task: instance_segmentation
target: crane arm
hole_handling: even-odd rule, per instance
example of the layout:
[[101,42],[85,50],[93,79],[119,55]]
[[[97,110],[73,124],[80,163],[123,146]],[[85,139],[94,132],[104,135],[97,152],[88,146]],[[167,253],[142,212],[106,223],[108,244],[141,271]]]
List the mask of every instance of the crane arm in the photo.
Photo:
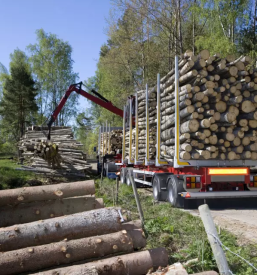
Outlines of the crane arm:
[[90,94],[82,89],[81,88],[82,82],[76,84],[75,84],[74,84],[69,87],[65,94],[56,108],[53,112],[49,121],[47,124],[49,129],[48,139],[50,139],[50,130],[52,125],[61,111],[63,107],[68,99],[71,93],[74,91],[79,94],[95,103],[100,106],[121,117],[123,117],[123,110],[120,109],[114,106],[111,102],[107,100],[102,96],[95,91],[93,90],[91,91],[99,97],[93,96],[95,95]]

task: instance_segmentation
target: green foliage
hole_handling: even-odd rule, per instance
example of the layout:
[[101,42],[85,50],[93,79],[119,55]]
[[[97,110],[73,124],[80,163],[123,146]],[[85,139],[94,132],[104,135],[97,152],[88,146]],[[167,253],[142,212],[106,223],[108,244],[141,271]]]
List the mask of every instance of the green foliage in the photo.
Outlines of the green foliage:
[[78,114],[76,121],[75,131],[77,140],[83,144],[83,151],[87,154],[87,158],[96,158],[96,156],[97,152],[94,152],[94,147],[97,147],[98,143],[98,129],[94,127],[94,119],[86,114],[85,112]]
[[154,233],[158,233],[162,231],[162,232],[173,233],[174,229],[173,226],[172,226],[167,223],[168,221],[168,217],[157,217],[157,218],[147,221],[146,220],[145,227],[146,231],[151,234]]
[[8,189],[21,187],[24,186],[29,179],[33,178],[34,175],[30,174],[32,173],[16,170],[14,169],[20,166],[15,164],[15,161],[12,161],[5,159],[2,160],[0,157],[0,190],[4,189]]
[[[71,57],[72,49],[69,43],[59,39],[55,34],[47,33],[42,29],[36,31],[38,43],[33,45],[29,45],[27,49],[31,52],[30,61],[32,64],[32,68],[37,80],[39,89],[39,95],[37,99],[40,111],[40,119],[39,123],[43,123],[44,117],[54,110],[57,105],[70,85],[75,83],[78,76],[77,74],[73,72],[73,61]],[[77,107],[78,98],[76,94],[72,94],[67,101],[65,106],[60,113],[56,121],[56,125],[66,125],[77,112]]]
[[[163,246],[167,249],[169,256],[169,263],[181,262],[182,263],[192,259],[198,258],[197,262],[190,265],[186,268],[189,274],[211,270],[218,270],[209,244],[205,230],[200,218],[192,215],[182,210],[173,208],[167,203],[154,203],[152,196],[152,192],[147,189],[138,189],[139,196],[145,219],[145,231],[147,239],[147,249]],[[257,266],[257,244],[251,244],[240,246],[236,237],[225,230],[221,230],[220,237],[221,241],[234,252],[239,254],[244,258],[251,262],[255,266]],[[123,183],[119,188],[119,198],[117,206],[119,206],[123,209],[131,212],[132,219],[138,219],[136,204],[132,189]],[[100,180],[97,180],[97,185],[96,196],[103,198],[106,206],[113,206],[116,185],[114,180],[110,180],[105,178],[101,185]],[[244,274],[249,275],[254,274],[253,269],[234,255],[226,251],[226,255],[233,274],[238,275]]]
[[32,122],[34,113],[37,111],[37,106],[35,100],[37,94],[37,90],[35,87],[35,82],[32,77],[29,62],[28,64],[28,59],[24,52],[19,50],[15,50],[13,54],[11,54],[10,71],[10,75],[4,74],[2,76],[4,83],[3,97],[0,103],[0,114],[2,118],[1,125],[1,136],[5,136],[6,140],[10,140],[17,141],[24,134],[25,130],[26,123],[29,124]]

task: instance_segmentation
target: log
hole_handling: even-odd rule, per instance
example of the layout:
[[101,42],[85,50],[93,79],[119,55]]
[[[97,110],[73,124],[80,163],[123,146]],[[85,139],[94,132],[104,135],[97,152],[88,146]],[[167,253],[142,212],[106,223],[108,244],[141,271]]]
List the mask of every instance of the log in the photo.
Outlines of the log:
[[104,208],[103,199],[95,199],[95,197],[83,196],[81,197],[75,197],[56,200],[48,201],[39,201],[27,203],[23,203],[16,206],[7,205],[0,208],[0,227],[4,227],[9,226],[16,224],[21,224],[51,218],[63,216],[95,209]]
[[256,108],[255,107],[255,106],[251,101],[245,100],[240,104],[240,110],[245,113],[247,113],[254,112]]
[[59,184],[30,187],[16,188],[18,189],[0,190],[0,206],[10,205],[14,205],[22,203],[35,201],[46,200],[55,200],[60,198],[64,198],[77,196],[90,195],[95,195],[95,187],[93,179],[88,181],[84,181],[68,183],[63,183]]
[[112,208],[107,209],[103,208],[74,214],[66,216],[43,220],[40,223],[34,222],[12,226],[10,227],[0,228],[0,252],[14,250],[30,246],[40,245],[63,240],[64,238],[71,239],[75,239],[110,233],[116,232],[121,230],[120,216],[117,210]]
[[194,119],[192,120],[190,120],[181,124],[180,127],[180,132],[181,134],[191,132],[195,132],[199,129],[199,125],[200,126],[198,121]]
[[[122,230],[122,231],[104,235],[78,239],[76,240],[63,241],[39,246],[4,252],[0,259],[0,269],[5,272],[0,274],[11,274],[27,272],[50,267],[61,264],[67,264],[88,259],[103,257],[107,255],[125,253],[133,252],[133,248],[138,248],[143,247],[147,244],[143,236],[142,231],[136,230],[130,231]],[[48,256],[51,252],[51,257]]]
[[78,265],[74,265],[66,267],[58,268],[40,272],[43,275],[54,275],[52,274],[65,275],[69,274],[76,275],[112,275],[131,274],[136,275],[147,274],[148,270],[155,269],[160,266],[167,266],[168,262],[168,254],[165,248],[156,248],[155,249],[147,250],[135,253],[130,254],[122,255],[93,262],[86,263]]

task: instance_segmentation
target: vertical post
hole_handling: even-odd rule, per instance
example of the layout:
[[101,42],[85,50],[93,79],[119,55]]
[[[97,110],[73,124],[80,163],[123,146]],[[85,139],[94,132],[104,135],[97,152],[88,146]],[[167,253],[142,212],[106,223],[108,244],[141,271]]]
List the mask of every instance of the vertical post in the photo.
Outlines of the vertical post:
[[136,122],[135,120],[136,125],[135,126],[136,130],[136,134],[135,141],[136,142],[135,147],[136,147],[135,150],[135,164],[137,164],[138,160],[138,95],[139,94],[135,93],[135,116]]
[[178,56],[175,56],[175,149],[174,160],[174,164],[176,164],[178,159],[179,159],[179,154],[178,149],[180,144],[179,143],[179,139],[177,135],[180,131],[179,130],[180,119],[179,114],[179,97],[178,99],[179,87],[178,83],[179,79],[178,64]]
[[118,202],[118,198],[119,186],[119,179],[120,178],[116,177],[116,206]]
[[98,156],[100,157],[101,143],[101,125],[99,128],[98,144]]
[[146,108],[146,149],[145,147],[146,152],[145,163],[147,165],[149,161],[149,110],[148,93],[148,84],[146,84],[145,96],[146,102],[146,106],[145,104]]
[[207,233],[208,239],[212,248],[213,253],[219,270],[219,274],[223,275],[227,275],[231,274],[230,271],[225,254],[218,240],[219,240],[215,225],[212,218],[209,208],[207,204],[204,204],[199,207],[200,216],[204,225],[206,233]]
[[161,140],[161,108],[160,103],[161,105],[160,92],[160,74],[157,74],[157,111],[157,131],[156,148],[156,158],[155,165],[157,166],[165,165],[169,164],[165,161],[161,161]]
[[181,161],[180,158],[179,153],[180,141],[179,136],[180,138],[180,118],[179,95],[179,79],[178,60],[178,56],[175,56],[175,145],[174,164],[174,168],[175,168],[188,165],[190,163],[183,161]]
[[107,121],[106,119],[106,123],[105,138],[105,154],[109,153],[108,152],[108,147],[107,149],[108,144],[107,140],[108,142],[108,130],[107,126],[108,128]]
[[126,108],[124,105],[123,111],[124,109],[123,114],[123,136],[122,141],[123,139],[122,144],[122,162],[124,165],[125,157],[125,134],[126,136],[125,126],[126,112]]
[[130,97],[129,102],[129,164],[131,164],[132,150],[132,101]]
[[102,135],[101,134],[102,144],[102,158],[104,154],[104,126],[105,125],[101,126],[101,133]]
[[110,154],[110,135],[111,129],[110,131],[111,127],[110,129],[110,122],[109,124],[109,128],[108,141],[108,154]]
[[129,177],[129,179],[132,185],[133,191],[135,198],[139,214],[140,218],[142,224],[144,224],[144,217],[141,205],[138,194],[134,179],[131,174],[132,173],[128,173]]

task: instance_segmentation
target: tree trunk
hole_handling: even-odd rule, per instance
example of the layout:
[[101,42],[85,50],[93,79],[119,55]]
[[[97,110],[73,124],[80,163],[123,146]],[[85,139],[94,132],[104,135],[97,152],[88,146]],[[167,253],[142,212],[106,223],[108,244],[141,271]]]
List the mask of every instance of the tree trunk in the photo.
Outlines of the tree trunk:
[[93,262],[86,263],[72,266],[59,268],[41,272],[41,275],[51,275],[55,274],[62,275],[70,274],[75,275],[113,275],[130,274],[137,275],[146,274],[152,268],[156,268],[160,266],[167,266],[168,262],[168,254],[164,248],[154,248],[156,249],[147,250],[135,253],[130,254],[122,255]]
[[82,197],[75,197],[55,200],[49,201],[39,201],[19,204],[18,207],[16,206],[7,205],[0,208],[0,227],[4,227],[19,224],[27,223],[40,220],[63,216],[86,211],[102,208],[104,207],[102,199],[95,199],[95,197],[86,196]]
[[78,196],[91,195],[95,195],[95,186],[93,180],[88,180],[90,181],[85,181],[56,184],[52,185],[48,185],[32,187],[26,187],[14,189],[4,190],[0,191],[0,206],[13,205],[28,202],[44,200],[55,200],[60,198],[64,198]]
[[62,264],[69,264],[78,261],[94,258],[102,257],[113,254],[128,253],[133,251],[133,248],[140,248],[146,245],[145,239],[139,230],[135,230],[127,232],[126,230],[122,230],[122,231],[114,233],[75,240],[63,241],[39,246],[10,251],[3,253],[0,259],[0,269],[3,273],[0,271],[0,274],[10,274],[20,273],[37,270]]
[[112,208],[101,209],[78,213],[71,215],[44,220],[40,223],[36,222],[22,224],[4,228],[0,228],[0,252],[14,250],[30,246],[40,245],[59,241],[65,238],[71,239],[75,239],[110,233],[121,230],[120,216],[117,210]]

